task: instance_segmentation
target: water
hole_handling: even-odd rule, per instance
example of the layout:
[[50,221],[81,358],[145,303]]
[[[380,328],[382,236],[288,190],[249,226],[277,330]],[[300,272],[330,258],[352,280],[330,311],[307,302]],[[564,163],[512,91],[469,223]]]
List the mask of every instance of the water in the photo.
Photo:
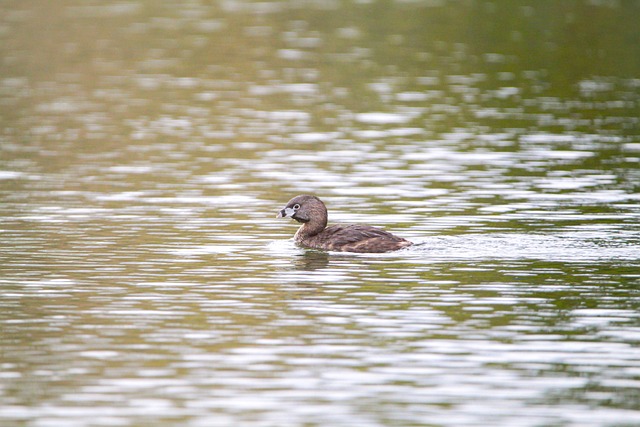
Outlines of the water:
[[[578,2],[547,5],[473,2],[224,2],[203,3],[34,1],[0,5],[0,325],[0,424],[10,426],[445,426],[638,425],[640,376],[640,191],[640,63],[637,2]],[[315,193],[328,203],[331,221],[375,224],[416,242],[413,247],[391,254],[340,254],[298,249],[291,240],[297,225],[274,217],[288,199],[299,193]]]

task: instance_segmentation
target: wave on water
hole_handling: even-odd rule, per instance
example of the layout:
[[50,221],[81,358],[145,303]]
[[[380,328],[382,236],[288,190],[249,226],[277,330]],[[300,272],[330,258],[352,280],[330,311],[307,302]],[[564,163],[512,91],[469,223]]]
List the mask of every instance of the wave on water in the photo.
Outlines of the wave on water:
[[453,236],[434,236],[419,241],[407,251],[436,260],[487,259],[532,259],[562,262],[575,262],[612,260],[640,260],[640,239],[605,239],[577,234],[567,235],[547,235],[515,233],[511,234],[473,234]]

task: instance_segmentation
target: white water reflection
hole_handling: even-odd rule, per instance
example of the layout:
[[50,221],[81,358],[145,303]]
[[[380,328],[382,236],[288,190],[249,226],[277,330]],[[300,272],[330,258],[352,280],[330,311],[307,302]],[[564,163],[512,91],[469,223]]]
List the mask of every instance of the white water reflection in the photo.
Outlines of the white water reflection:
[[[0,289],[0,424],[34,426],[142,425],[247,426],[571,425],[590,426],[640,424],[638,401],[639,182],[637,14],[628,3],[514,6],[511,2],[386,2],[384,8],[369,2],[282,2],[225,1],[218,4],[127,3],[67,5],[38,2],[4,5],[0,18],[2,73],[0,80]],[[364,223],[383,227],[417,244],[388,255],[329,253],[298,248],[291,239],[299,224],[275,219],[282,204],[298,193],[316,193],[328,204],[331,222]]]
[[623,243],[619,246],[610,245],[602,246],[598,244],[597,239],[610,237],[616,231],[613,227],[607,230],[600,229],[598,234],[576,231],[557,236],[547,235],[543,236],[537,235],[503,234],[479,235],[470,234],[463,236],[435,237],[420,241],[416,250],[429,259],[441,261],[459,259],[464,260],[487,259],[498,259],[502,260],[517,259],[531,259],[562,262],[588,262],[594,260],[609,260],[613,259],[634,261],[640,257],[640,249],[633,243]]

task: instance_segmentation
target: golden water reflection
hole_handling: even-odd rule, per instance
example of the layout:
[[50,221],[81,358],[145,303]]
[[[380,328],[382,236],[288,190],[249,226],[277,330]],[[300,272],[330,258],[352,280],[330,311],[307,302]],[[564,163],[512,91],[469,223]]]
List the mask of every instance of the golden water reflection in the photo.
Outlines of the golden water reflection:
[[[369,426],[448,425],[582,425],[638,424],[638,292],[640,160],[637,3],[633,2],[570,2],[539,4],[442,1],[404,2],[189,1],[176,5],[152,1],[86,2],[5,2],[0,8],[0,309],[0,424],[34,426],[141,425]],[[372,223],[415,241],[415,247],[392,254],[358,255],[305,251],[291,242],[296,225],[274,219],[276,212],[293,194],[316,192],[330,207],[330,221]]]

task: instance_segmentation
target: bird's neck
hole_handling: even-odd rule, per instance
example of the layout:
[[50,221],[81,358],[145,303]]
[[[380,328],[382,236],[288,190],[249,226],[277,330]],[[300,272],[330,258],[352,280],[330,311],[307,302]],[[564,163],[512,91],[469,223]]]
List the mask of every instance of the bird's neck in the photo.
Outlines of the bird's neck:
[[325,229],[327,224],[327,220],[317,219],[319,220],[312,220],[304,224],[300,227],[296,233],[296,239],[302,239],[307,237],[311,237],[317,235]]

